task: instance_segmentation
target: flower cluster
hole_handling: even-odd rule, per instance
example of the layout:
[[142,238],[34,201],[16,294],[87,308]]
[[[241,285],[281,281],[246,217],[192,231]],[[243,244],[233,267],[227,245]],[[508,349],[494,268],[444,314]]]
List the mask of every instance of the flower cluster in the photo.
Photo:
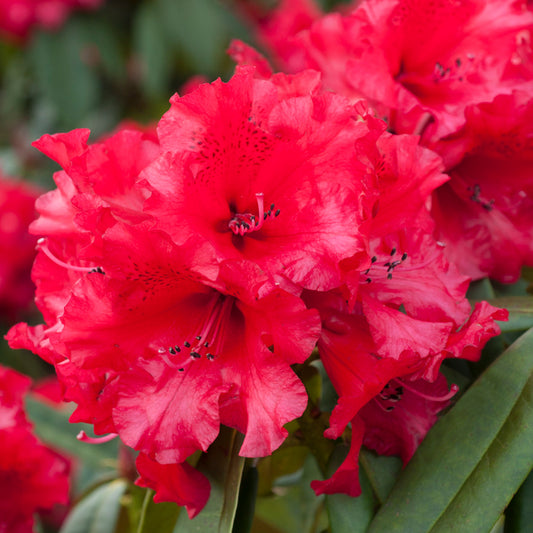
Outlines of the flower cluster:
[[464,296],[470,280],[446,259],[442,243],[436,240],[429,206],[432,193],[447,180],[440,156],[420,145],[418,136],[389,134],[383,121],[373,117],[364,103],[325,90],[317,71],[269,75],[257,68],[242,65],[228,82],[205,83],[183,96],[172,96],[170,109],[157,124],[157,133],[128,126],[95,144],[88,144],[89,130],[44,136],[34,145],[63,168],[54,175],[57,188],[37,200],[38,219],[30,230],[40,237],[33,273],[37,303],[46,323],[33,327],[20,323],[7,334],[11,346],[31,349],[55,367],[66,399],[78,405],[70,420],[92,423],[98,435],[115,436],[137,451],[138,484],[156,489],[155,501],[175,501],[195,516],[209,497],[209,481],[187,461],[199,450],[207,451],[224,424],[244,434],[240,455],[264,458],[280,446],[288,434],[284,426],[304,413],[308,395],[293,366],[307,361],[315,346],[339,397],[326,436],[335,439],[351,426],[352,448],[346,460],[329,480],[313,482],[315,492],[358,494],[357,459],[361,442],[381,453],[399,453],[406,462],[454,393],[438,370],[444,358],[477,359],[486,340],[500,331],[493,321],[504,319],[506,313],[481,302],[472,310]]
[[[277,67],[292,73],[311,68],[321,72],[324,87],[355,100],[365,98],[376,115],[387,120],[390,131],[420,135],[422,144],[442,156],[450,181],[433,193],[432,211],[437,239],[446,243],[446,256],[464,273],[474,279],[489,276],[503,282],[517,281],[522,264],[533,265],[533,235],[532,231],[533,157],[531,110],[533,63],[531,44],[533,13],[525,0],[445,0],[429,3],[422,0],[380,0],[352,3],[341,12],[323,14],[312,0],[284,0],[273,13],[246,12],[254,21],[263,44],[271,51]],[[258,55],[240,43],[234,43],[232,54],[242,62],[258,64],[263,71],[269,67]]]
[[0,35],[11,40],[19,41],[27,38],[34,27],[40,27],[51,30],[60,27],[63,23],[72,9],[93,9],[99,6],[103,0],[0,0]]
[[30,379],[12,370],[0,366],[0,527],[0,531],[12,533],[29,533],[33,531],[34,513],[51,509],[55,504],[66,504],[68,500],[69,478],[69,463],[57,453],[43,445],[32,433],[32,426],[25,416],[23,404],[23,397],[30,385]]

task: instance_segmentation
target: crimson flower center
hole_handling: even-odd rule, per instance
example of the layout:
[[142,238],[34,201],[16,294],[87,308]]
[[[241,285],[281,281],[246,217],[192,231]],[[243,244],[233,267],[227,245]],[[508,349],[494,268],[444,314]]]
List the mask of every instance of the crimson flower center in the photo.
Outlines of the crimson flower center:
[[236,235],[244,235],[261,229],[266,220],[279,216],[280,212],[280,209],[275,209],[275,204],[272,203],[266,212],[264,208],[264,193],[256,193],[255,195],[257,203],[258,211],[257,215],[249,213],[235,213],[228,224],[228,228]]

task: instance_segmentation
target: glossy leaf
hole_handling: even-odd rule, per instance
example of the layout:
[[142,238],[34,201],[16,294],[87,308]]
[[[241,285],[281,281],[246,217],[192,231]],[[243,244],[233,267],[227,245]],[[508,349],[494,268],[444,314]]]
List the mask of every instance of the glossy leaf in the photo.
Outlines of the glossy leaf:
[[[533,330],[529,330],[498,358],[468,390],[449,413],[442,418],[429,433],[370,526],[369,533],[377,533],[382,531],[422,533],[442,531],[443,524],[461,524],[461,532],[490,530],[533,464],[532,433],[533,421],[530,407],[533,366]],[[471,514],[489,526],[484,529],[475,521],[465,523],[465,517]],[[468,487],[471,492],[476,490],[476,497],[470,499],[462,487]]]
[[124,479],[118,479],[101,486],[96,489],[78,503],[69,515],[66,521],[60,531],[60,533],[114,533],[121,508],[121,500],[127,488],[128,484]]

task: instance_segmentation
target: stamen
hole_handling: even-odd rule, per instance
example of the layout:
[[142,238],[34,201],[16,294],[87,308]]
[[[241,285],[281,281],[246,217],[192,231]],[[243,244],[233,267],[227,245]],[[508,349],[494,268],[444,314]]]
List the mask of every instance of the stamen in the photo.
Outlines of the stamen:
[[76,438],[81,441],[92,444],[100,444],[108,442],[119,436],[115,433],[111,433],[107,435],[100,437],[89,437],[83,430],[78,433]]
[[265,213],[264,204],[264,193],[255,193],[258,211],[257,216],[249,213],[242,214],[238,213],[235,214],[228,224],[229,229],[236,235],[244,236],[245,233],[257,231],[263,226],[264,222],[270,218],[279,216],[280,212],[280,208],[275,211],[275,203],[270,203],[270,207]]
[[442,402],[446,401],[450,399],[456,394],[459,389],[458,385],[452,384],[449,392],[441,396],[437,396],[426,394],[407,384],[405,381],[394,378],[393,382],[394,381],[398,382],[405,389],[406,389],[420,397],[429,401]]
[[[234,298],[223,295],[217,292],[213,296],[207,306],[206,319],[201,330],[198,334],[191,338],[196,339],[192,343],[188,340],[183,341],[182,346],[188,350],[184,350],[178,345],[172,346],[167,349],[162,347],[157,350],[161,359],[171,367],[183,372],[185,367],[194,360],[202,359],[203,354],[210,361],[214,361],[217,351],[221,353],[224,340],[222,332],[223,327],[227,322],[234,300]],[[208,353],[207,348],[211,348]],[[182,354],[181,358],[178,354]]]
[[100,266],[94,267],[84,267],[80,266],[72,265],[61,260],[54,255],[49,249],[45,238],[40,238],[37,242],[37,249],[42,250],[45,255],[51,260],[58,265],[67,269],[75,271],[91,273],[98,273],[105,274],[104,270]]

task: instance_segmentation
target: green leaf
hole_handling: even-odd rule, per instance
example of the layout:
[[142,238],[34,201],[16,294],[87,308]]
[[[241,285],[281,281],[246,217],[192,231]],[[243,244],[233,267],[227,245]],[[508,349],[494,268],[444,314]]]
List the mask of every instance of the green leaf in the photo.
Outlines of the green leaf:
[[74,508],[68,517],[59,533],[114,533],[121,508],[121,500],[125,492],[128,485],[127,481],[122,479],[118,479],[104,485],[100,486],[79,502]]
[[101,88],[94,70],[90,65],[91,43],[87,41],[81,19],[74,18],[57,33],[40,32],[32,42],[29,51],[32,62],[37,91],[51,109],[58,121],[61,128],[70,129],[77,127],[81,127],[90,110],[95,107],[100,95]]
[[231,533],[238,501],[239,490],[244,464],[244,458],[237,455],[244,438],[242,434],[222,426],[219,436],[209,448],[208,452],[202,455],[196,467],[201,472],[209,479],[211,486],[211,492],[209,500],[206,506],[198,516],[191,520],[186,513],[181,513],[173,533],[201,533],[208,532]]
[[136,12],[133,25],[133,45],[143,91],[149,98],[165,97],[165,101],[170,95],[169,89],[172,64],[172,60],[168,42],[162,33],[155,3],[143,3]]
[[127,496],[123,499],[123,504],[128,514],[130,527],[129,531],[133,533],[172,533],[181,510],[179,506],[174,503],[167,502],[155,503],[153,500],[154,491],[150,489],[141,488],[131,484],[129,488]]
[[359,455],[360,467],[367,477],[377,500],[380,505],[385,501],[393,487],[401,471],[402,466],[402,462],[400,458],[395,456],[386,456],[378,455],[373,451],[368,449],[363,446]]
[[491,299],[488,302],[495,306],[508,309],[509,311],[509,322],[499,322],[499,326],[503,332],[520,331],[533,327],[533,297],[529,296],[508,296]]
[[252,465],[246,471],[243,476],[239,494],[238,503],[232,533],[249,533],[251,529],[254,515],[258,484],[258,471],[256,467]]
[[489,531],[495,523],[533,465],[533,411],[531,407],[533,388],[533,328],[523,335],[496,360],[469,389],[457,403],[432,429],[405,470],[370,526],[369,533],[387,532],[433,533],[446,531],[475,532]]
[[79,459],[81,463],[78,473],[77,488],[80,492],[99,479],[111,475],[116,475],[116,470],[118,451],[118,441],[114,440],[110,442],[98,444],[92,444],[81,442],[75,437],[82,429],[88,434],[92,434],[91,426],[84,424],[73,424],[68,421],[71,412],[69,408],[55,408],[28,395],[25,400],[26,410],[29,418],[34,424],[36,434],[44,443],[52,444],[57,449]]
[[324,496],[317,497],[310,487],[311,480],[322,478],[316,459],[309,453],[298,477],[294,476],[290,485],[279,486],[275,488],[275,494],[267,497],[258,498],[256,504],[256,514],[254,522],[254,529],[257,525],[258,530],[267,532],[276,531],[287,533],[299,532],[304,533],[317,533],[324,530],[327,526],[327,519],[323,509]]
[[505,514],[505,533],[528,533],[533,523],[533,472],[531,472],[511,502]]

